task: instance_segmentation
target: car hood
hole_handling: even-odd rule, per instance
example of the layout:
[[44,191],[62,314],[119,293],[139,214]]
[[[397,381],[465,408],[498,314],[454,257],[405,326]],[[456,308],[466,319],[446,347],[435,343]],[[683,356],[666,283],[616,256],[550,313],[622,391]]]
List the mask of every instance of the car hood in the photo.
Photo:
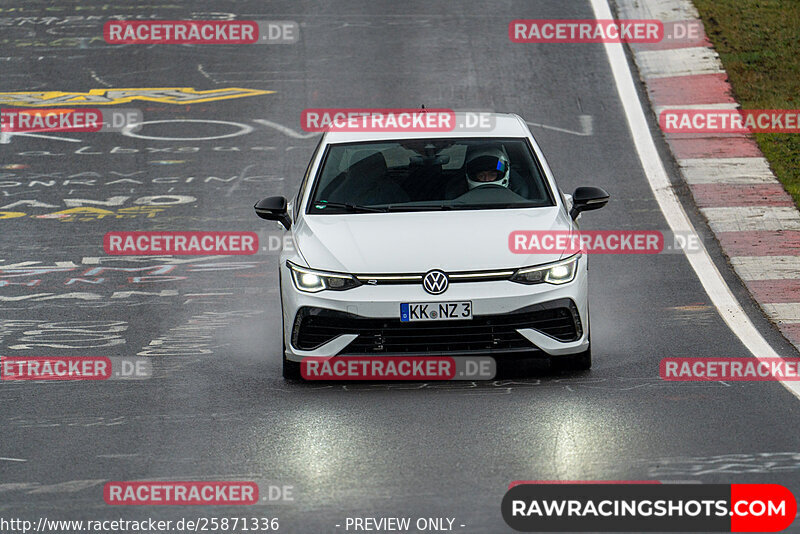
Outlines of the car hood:
[[568,230],[572,227],[570,218],[558,207],[542,208],[419,212],[344,214],[338,215],[313,215],[302,218],[293,230],[294,239],[298,250],[311,268],[361,274],[400,273],[423,273],[433,269],[441,269],[447,272],[514,268],[556,261],[562,257],[562,253],[529,255],[512,253],[509,248],[509,234],[516,230]]

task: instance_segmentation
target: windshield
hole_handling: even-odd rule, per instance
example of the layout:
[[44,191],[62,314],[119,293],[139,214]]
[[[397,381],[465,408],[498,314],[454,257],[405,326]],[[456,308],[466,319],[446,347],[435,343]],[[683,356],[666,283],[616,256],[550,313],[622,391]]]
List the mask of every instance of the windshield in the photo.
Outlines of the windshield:
[[544,178],[525,138],[512,139],[438,138],[342,144],[330,145],[318,175],[307,210],[309,214],[366,213],[397,211],[423,211],[453,209],[494,209],[555,206]]

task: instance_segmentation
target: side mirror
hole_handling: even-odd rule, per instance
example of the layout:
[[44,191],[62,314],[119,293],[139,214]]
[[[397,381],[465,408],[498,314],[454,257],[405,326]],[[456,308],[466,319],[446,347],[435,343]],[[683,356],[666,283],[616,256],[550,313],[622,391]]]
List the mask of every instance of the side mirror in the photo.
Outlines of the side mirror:
[[606,205],[610,196],[605,190],[597,187],[586,186],[584,187],[578,187],[574,192],[572,196],[573,200],[573,205],[570,211],[570,215],[574,220],[580,212],[600,209]]
[[261,200],[254,205],[255,213],[261,218],[267,220],[272,220],[280,222],[287,230],[291,228],[291,219],[287,210],[287,199],[281,195],[274,197],[269,197]]

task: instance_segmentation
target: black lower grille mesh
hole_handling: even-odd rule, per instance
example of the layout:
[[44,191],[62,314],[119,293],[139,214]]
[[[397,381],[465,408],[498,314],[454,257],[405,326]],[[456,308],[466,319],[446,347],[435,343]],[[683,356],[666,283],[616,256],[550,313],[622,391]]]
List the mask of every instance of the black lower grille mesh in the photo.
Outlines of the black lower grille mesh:
[[419,322],[402,322],[398,319],[383,319],[367,318],[347,313],[316,308],[301,308],[294,322],[293,335],[293,345],[302,350],[312,350],[342,334],[355,334],[359,336],[345,348],[342,354],[458,353],[527,350],[535,349],[529,341],[515,330],[523,328],[533,328],[562,341],[577,340],[583,333],[576,307],[570,299],[562,299],[554,302],[533,306],[508,314],[474,317],[470,320]]

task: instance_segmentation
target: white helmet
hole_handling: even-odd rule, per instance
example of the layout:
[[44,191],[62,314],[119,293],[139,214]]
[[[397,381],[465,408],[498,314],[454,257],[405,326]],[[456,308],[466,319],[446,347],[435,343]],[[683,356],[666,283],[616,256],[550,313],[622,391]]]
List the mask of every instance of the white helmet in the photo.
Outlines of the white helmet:
[[[504,187],[508,187],[509,179],[509,160],[507,155],[503,149],[489,146],[478,147],[470,151],[465,165],[467,182],[470,190],[483,185],[499,185]],[[497,177],[491,181],[480,181],[475,179],[480,172],[494,171]]]

